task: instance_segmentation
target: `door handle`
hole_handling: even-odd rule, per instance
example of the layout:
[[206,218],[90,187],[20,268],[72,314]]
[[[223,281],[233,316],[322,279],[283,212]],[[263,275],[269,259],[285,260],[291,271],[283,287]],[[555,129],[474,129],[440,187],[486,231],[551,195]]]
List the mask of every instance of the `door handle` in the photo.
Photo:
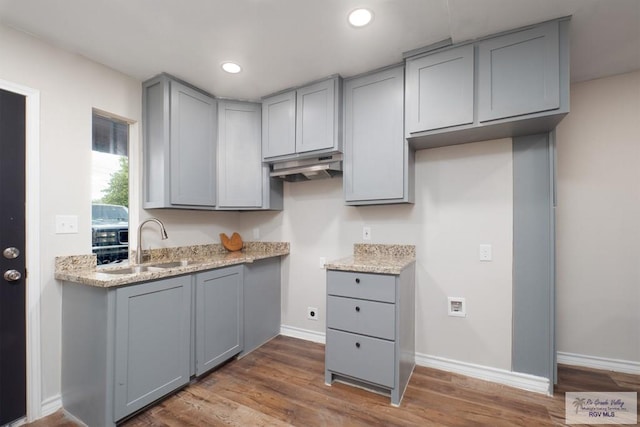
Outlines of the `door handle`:
[[3,250],[3,256],[7,259],[13,259],[17,258],[20,254],[20,250],[14,247],[8,247]]
[[13,270],[9,270],[5,271],[3,276],[5,280],[9,282],[21,280],[20,279],[22,276],[20,272],[16,270],[12,269]]

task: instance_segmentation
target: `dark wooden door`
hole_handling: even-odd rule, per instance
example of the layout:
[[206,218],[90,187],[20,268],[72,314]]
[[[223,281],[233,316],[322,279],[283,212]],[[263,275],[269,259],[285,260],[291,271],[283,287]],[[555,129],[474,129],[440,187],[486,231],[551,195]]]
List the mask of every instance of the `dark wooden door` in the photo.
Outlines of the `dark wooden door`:
[[0,90],[0,426],[26,416],[26,304],[25,285],[26,281],[25,258],[25,96]]

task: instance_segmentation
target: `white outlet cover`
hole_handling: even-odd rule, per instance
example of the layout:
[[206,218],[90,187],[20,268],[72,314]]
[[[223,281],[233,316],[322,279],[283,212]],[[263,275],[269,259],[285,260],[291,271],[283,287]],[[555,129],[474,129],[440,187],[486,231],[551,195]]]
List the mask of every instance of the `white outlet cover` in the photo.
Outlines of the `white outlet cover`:
[[482,261],[492,261],[492,245],[490,244],[480,244],[479,249],[479,260]]
[[371,228],[367,226],[363,227],[363,240],[371,240]]
[[325,267],[326,262],[326,258],[324,257],[320,257],[319,260],[319,268],[324,269]]

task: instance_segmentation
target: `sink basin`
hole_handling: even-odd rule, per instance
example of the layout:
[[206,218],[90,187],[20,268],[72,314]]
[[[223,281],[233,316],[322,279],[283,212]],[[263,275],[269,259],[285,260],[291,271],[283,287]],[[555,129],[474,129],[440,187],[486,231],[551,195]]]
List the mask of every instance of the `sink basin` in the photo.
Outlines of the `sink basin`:
[[154,266],[139,266],[135,265],[137,266],[132,266],[124,268],[109,270],[101,271],[101,273],[112,275],[117,275],[136,274],[149,271],[150,272],[157,272],[163,270]]
[[185,267],[192,264],[193,263],[187,260],[182,260],[180,261],[170,262],[155,264],[149,267],[156,268],[166,269],[180,267]]
[[192,262],[185,260],[180,261],[161,263],[149,265],[132,265],[132,266],[115,269],[110,269],[99,271],[104,274],[114,275],[118,275],[137,274],[145,272],[161,272],[167,269],[179,267],[184,267],[192,264]]

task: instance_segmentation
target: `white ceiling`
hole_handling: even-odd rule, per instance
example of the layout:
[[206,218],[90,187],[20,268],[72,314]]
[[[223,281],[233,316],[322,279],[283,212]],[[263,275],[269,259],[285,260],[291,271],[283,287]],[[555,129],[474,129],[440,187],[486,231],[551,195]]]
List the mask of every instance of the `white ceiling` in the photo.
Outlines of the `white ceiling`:
[[[219,96],[256,100],[265,95],[336,73],[346,77],[401,61],[403,52],[421,47],[449,38],[459,42],[558,17],[573,15],[571,26],[571,75],[574,82],[640,69],[640,0],[0,0],[0,23],[28,32],[63,48],[80,54],[141,80],[165,71]],[[359,29],[350,28],[346,18],[348,11],[358,7],[369,7],[376,16],[370,26]],[[242,64],[243,72],[237,75],[229,75],[220,70],[220,64],[228,59]]]

